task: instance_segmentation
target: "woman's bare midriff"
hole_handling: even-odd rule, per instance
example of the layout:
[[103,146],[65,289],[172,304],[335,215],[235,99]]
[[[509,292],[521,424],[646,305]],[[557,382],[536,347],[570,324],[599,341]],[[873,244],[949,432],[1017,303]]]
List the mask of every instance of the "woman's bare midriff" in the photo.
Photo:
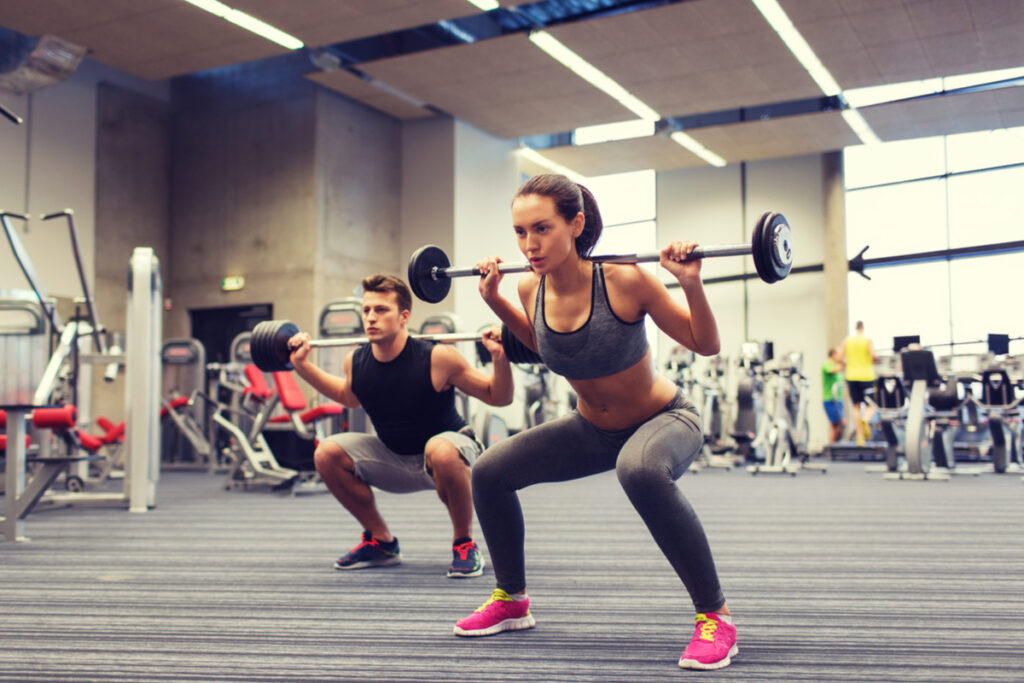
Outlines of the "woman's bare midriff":
[[568,380],[578,397],[578,407],[580,414],[598,428],[613,431],[628,428],[644,421],[664,408],[676,394],[677,388],[673,383],[655,372],[648,352],[640,361],[633,366],[616,374],[600,378]]

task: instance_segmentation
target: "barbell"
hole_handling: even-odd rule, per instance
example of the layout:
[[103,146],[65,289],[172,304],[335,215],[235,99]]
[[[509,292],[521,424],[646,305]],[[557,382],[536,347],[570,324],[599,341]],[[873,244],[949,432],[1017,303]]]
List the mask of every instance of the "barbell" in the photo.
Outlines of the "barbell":
[[[761,279],[770,284],[784,279],[791,271],[793,260],[793,243],[791,230],[785,217],[780,213],[765,212],[755,226],[750,244],[744,244],[698,247],[684,260],[752,254],[757,272]],[[452,267],[447,255],[440,247],[428,245],[420,248],[412,255],[408,269],[409,284],[413,292],[419,299],[432,303],[441,302],[448,294],[451,287],[451,278],[484,274],[474,267]],[[646,253],[594,256],[589,260],[607,263],[659,262],[661,256],[659,251]],[[500,263],[497,270],[501,273],[526,272],[532,270],[528,264],[508,264]]]
[[[270,372],[291,370],[290,355],[293,350],[288,341],[301,330],[298,326],[288,320],[273,320],[258,323],[252,333],[249,345],[252,361],[261,371]],[[542,362],[538,354],[524,344],[512,334],[507,326],[502,325],[501,340],[507,357],[512,363],[538,364]],[[439,342],[478,341],[482,339],[482,332],[474,333],[457,333],[409,335],[416,338]],[[311,346],[316,348],[361,345],[369,342],[369,337],[342,337],[310,340]]]

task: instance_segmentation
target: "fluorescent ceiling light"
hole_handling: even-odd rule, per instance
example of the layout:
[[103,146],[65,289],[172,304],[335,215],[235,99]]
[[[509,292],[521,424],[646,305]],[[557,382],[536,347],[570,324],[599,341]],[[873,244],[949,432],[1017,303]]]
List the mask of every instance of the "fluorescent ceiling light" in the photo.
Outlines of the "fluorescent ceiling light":
[[864,144],[871,144],[880,143],[881,141],[871,128],[860,112],[856,109],[846,109],[841,112],[842,116],[847,123],[854,131]]
[[696,140],[682,131],[671,132],[670,137],[673,141],[714,166],[723,167],[728,163],[723,158],[709,150]]
[[951,90],[1024,77],[1024,67],[966,74],[957,76],[948,76],[943,79],[945,90]]
[[942,78],[931,79],[866,87],[847,90],[843,94],[848,104],[852,107],[864,107],[886,102],[890,102],[940,92],[942,87]]
[[484,11],[488,11],[499,8],[499,2],[496,0],[466,0],[471,3],[471,4]]
[[839,95],[841,89],[833,77],[824,66],[803,37],[797,30],[776,0],[751,0],[776,32],[823,92],[827,96]]
[[642,119],[581,127],[573,130],[573,145],[584,145],[619,140],[652,136],[655,132],[655,121]]
[[302,41],[244,12],[232,8],[216,0],[186,0],[184,1],[228,21],[236,25],[286,48],[294,50],[305,46]]
[[592,85],[615,99],[642,119],[657,121],[662,118],[659,114],[612,79],[570,49],[545,30],[530,32],[529,39],[538,47]]
[[586,180],[585,176],[542,155],[536,150],[524,146],[516,150],[518,155],[536,164],[555,172],[566,176],[575,182],[580,183]]
[[851,107],[863,107],[966,88],[1015,79],[1024,78],[1024,67],[959,75],[851,89],[843,92],[844,96]]
[[[766,20],[778,34],[785,44],[825,95],[829,97],[844,94],[840,86],[793,24],[777,0],[751,0]],[[842,111],[844,118],[865,145],[880,141],[865,120],[855,109]],[[847,99],[847,103],[851,108],[856,106]]]

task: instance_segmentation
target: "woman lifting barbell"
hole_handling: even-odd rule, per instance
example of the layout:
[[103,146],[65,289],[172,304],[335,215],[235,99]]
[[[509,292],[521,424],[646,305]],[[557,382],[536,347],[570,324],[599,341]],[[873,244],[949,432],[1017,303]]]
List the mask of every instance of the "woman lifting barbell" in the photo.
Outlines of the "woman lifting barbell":
[[484,300],[517,337],[535,349],[550,369],[566,378],[578,395],[578,408],[570,414],[522,432],[487,449],[473,467],[473,500],[492,560],[497,586],[486,604],[454,625],[457,636],[480,636],[535,626],[526,591],[523,518],[516,491],[536,483],[569,480],[614,469],[626,493],[685,586],[696,609],[696,630],[678,662],[683,668],[710,669],[725,667],[737,652],[735,631],[720,585],[707,538],[694,511],[675,483],[702,449],[703,435],[698,411],[672,382],[655,372],[643,322],[648,314],[662,330],[681,345],[705,356],[719,352],[718,330],[700,279],[701,259],[691,257],[697,245],[692,242],[674,242],[660,251],[660,265],[677,278],[686,297],[686,306],[674,301],[658,278],[635,265],[600,263],[587,258],[603,229],[600,214],[591,192],[560,175],[540,175],[524,183],[511,203],[516,242],[532,268],[518,280],[521,310],[497,293],[501,275],[496,257],[483,260],[476,267],[484,274],[478,287]]

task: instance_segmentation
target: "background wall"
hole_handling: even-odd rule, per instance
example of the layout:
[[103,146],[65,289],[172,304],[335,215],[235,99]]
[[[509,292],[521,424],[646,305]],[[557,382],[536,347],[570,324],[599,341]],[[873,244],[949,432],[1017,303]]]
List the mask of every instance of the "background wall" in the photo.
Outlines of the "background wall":
[[[0,94],[0,101],[25,120],[19,127],[2,120],[0,130],[0,208],[32,215],[29,222],[12,221],[47,294],[58,299],[58,310],[65,319],[73,312],[73,298],[83,295],[65,219],[41,222],[41,215],[72,208],[83,267],[101,322],[111,331],[124,331],[128,259],[134,246],[154,247],[166,275],[167,240],[166,203],[168,189],[166,167],[165,110],[171,94],[167,82],[149,82],[85,59],[69,80],[55,86],[23,95]],[[123,377],[108,385],[97,379],[95,395],[85,390],[79,400],[80,416],[87,421],[94,415],[107,415],[118,420],[124,412]],[[5,240],[0,245],[0,289],[28,289],[28,285]],[[93,386],[88,366],[84,367],[81,387]]]
[[[401,205],[400,263],[396,265],[395,274],[406,280],[410,258],[417,249],[426,245],[437,245],[450,256],[454,253],[455,121],[446,117],[432,117],[404,122],[402,126]],[[432,314],[451,311],[452,302],[448,300],[432,305],[414,298],[410,327],[416,330],[426,317]]]
[[[169,274],[174,303],[166,333],[169,338],[190,336],[188,310],[273,302],[273,315],[306,324],[313,318],[312,286],[318,241],[317,224],[315,148],[315,98],[313,85],[242,67],[207,79],[193,78],[176,81],[173,90],[174,113],[172,131],[171,219],[172,243]],[[246,277],[245,289],[233,292],[220,291],[221,278],[238,275]]]
[[[375,272],[393,272],[406,256],[400,252],[402,181],[401,126],[399,122],[324,89],[317,89],[316,94],[316,172],[317,244],[314,255],[315,272],[312,302],[316,317],[327,302],[353,296],[363,277]],[[316,320],[309,320],[310,330]]]
[[[658,245],[677,239],[694,239],[704,244],[748,243],[755,223],[764,211],[782,212],[790,222],[794,238],[794,267],[822,263],[824,257],[825,211],[821,155],[799,157],[728,166],[720,169],[689,169],[658,174]],[[744,341],[773,341],[776,358],[793,350],[803,353],[803,371],[810,381],[811,448],[818,451],[827,440],[827,421],[821,408],[820,366],[826,356],[824,281],[823,273],[798,274],[770,286],[757,278],[740,282],[707,285],[707,293],[719,327],[723,354],[735,362]],[[710,258],[701,269],[706,278],[755,271],[752,258]],[[659,366],[663,368],[674,343],[662,334],[659,345]]]
[[[131,89],[152,99],[165,102],[170,98],[167,83],[148,82],[86,59],[71,77],[59,85],[24,95],[0,94],[0,101],[25,120],[19,127],[3,120],[0,133],[0,209],[32,214],[33,220],[20,232],[20,236],[48,293],[53,296],[72,297],[80,295],[81,289],[64,221],[40,222],[38,216],[72,207],[86,274],[91,285],[95,276],[95,231],[97,170],[96,159],[98,89],[101,82]],[[0,249],[0,288],[22,288],[28,286],[7,247]]]

